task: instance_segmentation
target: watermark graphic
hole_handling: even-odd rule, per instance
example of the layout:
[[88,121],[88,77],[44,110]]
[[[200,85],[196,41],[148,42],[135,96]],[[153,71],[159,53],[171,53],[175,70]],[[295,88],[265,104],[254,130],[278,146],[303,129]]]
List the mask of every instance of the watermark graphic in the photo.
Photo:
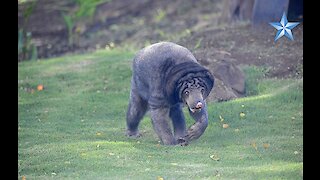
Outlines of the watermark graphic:
[[298,22],[288,22],[285,12],[284,12],[280,22],[274,22],[268,23],[271,25],[276,29],[278,30],[275,37],[274,41],[276,41],[284,35],[291,40],[293,40],[293,35],[291,30],[299,24]]

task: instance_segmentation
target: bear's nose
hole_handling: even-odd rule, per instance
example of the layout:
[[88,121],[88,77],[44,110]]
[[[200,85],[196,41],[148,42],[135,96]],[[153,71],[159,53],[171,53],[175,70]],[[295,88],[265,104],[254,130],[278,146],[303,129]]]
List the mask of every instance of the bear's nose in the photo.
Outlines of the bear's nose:
[[202,107],[202,103],[200,102],[198,102],[196,106],[196,109],[201,109]]

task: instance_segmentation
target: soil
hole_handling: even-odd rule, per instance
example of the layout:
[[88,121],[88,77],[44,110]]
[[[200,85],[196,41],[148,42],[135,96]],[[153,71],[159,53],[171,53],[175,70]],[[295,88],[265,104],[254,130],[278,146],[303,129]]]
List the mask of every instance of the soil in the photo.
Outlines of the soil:
[[207,65],[218,59],[224,58],[231,60],[238,65],[254,65],[267,67],[267,76],[282,78],[292,77],[299,78],[303,77],[303,23],[299,24],[293,31],[294,41],[284,37],[274,42],[276,31],[271,25],[261,28],[253,28],[249,22],[220,22],[219,18],[222,12],[222,0],[194,0],[190,1],[178,0],[173,2],[169,0],[156,1],[148,0],[120,0],[103,3],[97,6],[93,17],[84,17],[75,22],[73,29],[74,44],[69,44],[68,39],[68,30],[62,14],[71,14],[76,12],[78,7],[75,1],[69,0],[56,1],[52,0],[38,0],[30,16],[26,18],[25,12],[30,3],[23,3],[18,5],[18,28],[31,33],[32,42],[37,48],[37,56],[42,59],[73,53],[82,53],[101,48],[126,47],[142,48],[146,45],[160,41],[172,41],[185,46],[192,51],[202,64]]

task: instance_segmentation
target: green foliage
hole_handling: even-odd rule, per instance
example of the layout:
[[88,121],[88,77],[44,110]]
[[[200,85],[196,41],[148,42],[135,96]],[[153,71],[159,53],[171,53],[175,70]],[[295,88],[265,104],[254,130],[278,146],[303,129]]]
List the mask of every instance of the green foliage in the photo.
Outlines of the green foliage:
[[78,8],[76,12],[75,13],[75,17],[77,18],[88,17],[92,17],[94,14],[97,6],[100,4],[108,2],[110,2],[113,0],[76,0],[74,1],[78,4]]
[[34,9],[37,2],[36,0],[31,2],[18,1],[18,3],[29,3],[24,7],[26,8],[22,11],[23,21],[22,27],[19,28],[18,33],[18,61],[26,60],[30,60],[30,59],[34,60],[37,59],[37,50],[36,46],[32,42],[32,36],[30,32],[26,32],[24,29],[24,26],[28,23],[30,16],[32,13]]
[[65,23],[67,27],[68,31],[68,41],[69,45],[72,45],[73,43],[73,35],[74,37],[73,33],[74,21],[72,15],[67,15],[63,13],[62,15]]
[[36,46],[32,42],[32,36],[30,32],[26,32],[22,29],[21,28],[18,32],[18,61],[27,60],[35,60],[38,58],[37,55],[37,50]]
[[[37,2],[39,1],[35,0],[31,2],[27,2],[29,3],[27,4],[25,10],[21,13],[23,13],[24,23],[24,25],[28,23],[29,18],[33,11]],[[27,3],[25,2],[17,2],[20,3]]]
[[260,93],[262,93],[262,90],[265,88],[269,88],[267,87],[262,87],[260,83],[259,82],[264,78],[268,71],[268,69],[263,67],[259,67],[253,66],[255,67],[248,66],[242,67],[242,68],[245,73],[246,77],[246,95],[249,96],[256,95]]
[[158,9],[156,12],[156,14],[154,16],[154,21],[157,23],[161,22],[162,20],[166,18],[167,13],[163,10],[162,9]]
[[199,38],[194,48],[195,49],[196,49],[200,48],[202,40],[203,40],[203,38]]
[[[131,139],[124,136],[125,128],[125,116],[129,95],[131,75],[131,60],[135,53],[116,49],[96,52],[92,54],[67,56],[43,61],[26,61],[18,64],[18,180],[24,176],[27,179],[156,179],[160,176],[164,179],[302,179],[303,175],[303,92],[302,80],[292,79],[267,79],[264,75],[264,70],[249,66],[245,68],[247,83],[247,89],[252,92],[250,96],[226,102],[216,103],[208,102],[209,125],[203,136],[186,147],[176,146],[163,146],[158,144],[158,139],[152,127],[149,115],[142,120],[140,130],[143,135],[140,139]],[[35,90],[38,84],[44,84],[44,90],[40,91]],[[194,121],[186,114],[187,123],[189,127]],[[229,128],[223,128],[222,124],[228,124]],[[240,113],[244,113],[245,117],[241,117]]]
[[74,27],[76,24],[78,22],[85,19],[86,18],[92,18],[95,12],[97,6],[103,3],[110,2],[113,0],[73,0],[76,2],[77,8],[75,12],[72,12],[67,14],[63,12],[62,11],[62,16],[67,27],[68,31],[68,44],[72,46],[75,38]]

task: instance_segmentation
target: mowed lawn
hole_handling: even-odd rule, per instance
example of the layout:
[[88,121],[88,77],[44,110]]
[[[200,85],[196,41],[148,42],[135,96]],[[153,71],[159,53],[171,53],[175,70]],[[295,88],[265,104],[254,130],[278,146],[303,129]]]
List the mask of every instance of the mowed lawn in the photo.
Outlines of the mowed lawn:
[[[160,146],[148,115],[142,120],[140,130],[144,136],[138,139],[130,139],[125,136],[126,123],[125,118],[129,95],[131,72],[131,63],[134,53],[121,50],[111,50],[82,55],[67,56],[47,60],[23,62],[18,64],[18,179],[138,179],[163,180],[180,179],[303,179],[303,79],[268,79],[264,77],[265,70],[261,68],[248,66],[243,68],[246,74],[247,97],[225,102],[208,102],[209,125],[203,136],[186,146]],[[188,126],[194,121],[186,114]],[[39,84],[44,86],[43,90],[36,89]]]

